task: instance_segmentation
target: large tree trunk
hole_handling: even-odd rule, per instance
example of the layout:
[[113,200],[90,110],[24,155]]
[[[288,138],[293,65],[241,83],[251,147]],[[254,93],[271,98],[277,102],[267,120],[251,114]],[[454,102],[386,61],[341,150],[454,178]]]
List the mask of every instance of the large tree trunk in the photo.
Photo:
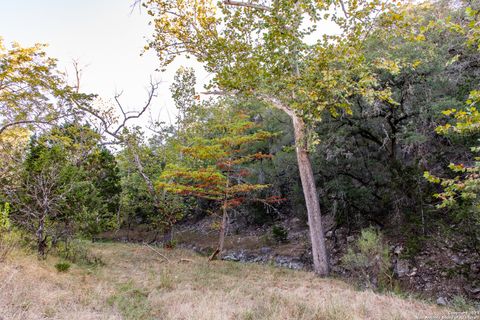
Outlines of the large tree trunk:
[[297,160],[307,210],[309,227],[312,249],[314,268],[314,272],[320,276],[327,276],[329,273],[329,264],[321,216],[321,212],[311,162],[309,156],[305,137],[306,129],[303,119],[296,114],[293,110],[284,104],[278,99],[264,95],[260,95],[261,99],[266,101],[276,108],[281,110],[288,114],[292,120],[294,129]]
[[308,152],[305,145],[305,125],[302,119],[295,115],[292,119],[294,128],[295,136],[296,153],[299,170],[308,216],[308,220],[312,249],[314,268],[315,273],[321,276],[327,276],[329,272],[329,265],[321,216],[321,212],[311,163]]

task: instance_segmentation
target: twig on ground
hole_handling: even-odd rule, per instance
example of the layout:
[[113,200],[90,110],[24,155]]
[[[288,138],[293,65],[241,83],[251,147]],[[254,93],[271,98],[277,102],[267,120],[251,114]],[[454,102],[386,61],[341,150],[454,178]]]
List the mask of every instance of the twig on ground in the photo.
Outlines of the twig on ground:
[[171,262],[165,255],[161,253],[157,250],[148,244],[144,243],[144,245],[150,249],[155,252],[159,255],[169,263]]

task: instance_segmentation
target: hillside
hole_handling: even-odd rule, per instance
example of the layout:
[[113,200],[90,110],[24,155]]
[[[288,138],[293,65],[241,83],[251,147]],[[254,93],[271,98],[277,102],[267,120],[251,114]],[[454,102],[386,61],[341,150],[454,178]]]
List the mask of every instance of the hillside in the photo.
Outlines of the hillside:
[[341,281],[333,279],[321,279],[310,273],[254,264],[245,264],[221,261],[209,263],[206,258],[184,250],[151,249],[137,244],[91,244],[91,250],[104,263],[93,268],[74,266],[66,273],[58,273],[54,266],[58,259],[52,256],[44,261],[38,261],[34,256],[16,252],[7,262],[0,265],[0,318],[7,320],[50,319],[274,319],[412,319],[417,317],[439,315],[446,310],[422,302],[368,292],[360,292]]

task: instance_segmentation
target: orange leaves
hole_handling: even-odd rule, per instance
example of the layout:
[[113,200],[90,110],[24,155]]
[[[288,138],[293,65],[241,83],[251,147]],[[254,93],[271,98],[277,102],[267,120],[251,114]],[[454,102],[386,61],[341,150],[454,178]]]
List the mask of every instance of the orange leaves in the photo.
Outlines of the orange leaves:
[[260,152],[252,152],[253,143],[265,140],[273,136],[272,133],[258,129],[256,124],[248,120],[248,116],[241,114],[231,114],[220,107],[214,111],[210,110],[214,116],[205,120],[205,122],[199,122],[203,128],[195,127],[181,149],[181,165],[168,165],[161,175],[156,187],[164,190],[184,196],[191,196],[225,202],[228,208],[240,205],[246,200],[249,193],[266,188],[267,185],[250,183],[246,178],[251,175],[250,171],[242,165],[256,160],[271,159],[271,155]]
[[264,200],[268,203],[271,204],[278,204],[287,200],[286,198],[283,198],[279,196],[271,196]]

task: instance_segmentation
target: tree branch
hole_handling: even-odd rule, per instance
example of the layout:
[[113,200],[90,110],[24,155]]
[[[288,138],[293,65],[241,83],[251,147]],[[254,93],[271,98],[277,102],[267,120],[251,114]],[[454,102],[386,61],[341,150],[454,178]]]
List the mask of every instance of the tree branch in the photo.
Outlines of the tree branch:
[[272,11],[272,8],[270,7],[258,4],[251,3],[240,1],[228,0],[224,0],[223,4],[227,5],[241,7],[246,7],[261,10],[268,11]]

